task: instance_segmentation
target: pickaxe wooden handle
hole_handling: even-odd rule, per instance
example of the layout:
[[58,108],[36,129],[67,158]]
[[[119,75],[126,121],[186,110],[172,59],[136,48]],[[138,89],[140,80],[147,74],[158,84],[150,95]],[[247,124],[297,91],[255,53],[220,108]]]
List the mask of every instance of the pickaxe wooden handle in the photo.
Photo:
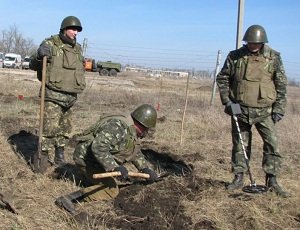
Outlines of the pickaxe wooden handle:
[[[106,173],[93,174],[93,178],[96,179],[98,179],[110,177],[114,177],[121,176],[121,172],[104,172]],[[150,178],[150,175],[145,173],[133,172],[128,172],[128,176],[132,177],[136,177],[148,179]]]

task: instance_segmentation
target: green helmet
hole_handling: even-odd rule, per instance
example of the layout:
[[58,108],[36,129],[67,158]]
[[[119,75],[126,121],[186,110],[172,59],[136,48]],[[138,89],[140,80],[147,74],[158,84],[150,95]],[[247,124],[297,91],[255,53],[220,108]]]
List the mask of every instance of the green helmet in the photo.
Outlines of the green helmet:
[[262,26],[258,25],[253,25],[249,27],[245,33],[244,38],[243,36],[243,41],[250,43],[266,43],[268,42],[267,35],[265,30]]
[[154,128],[156,124],[157,117],[157,113],[154,107],[148,104],[143,104],[138,107],[131,113],[131,117],[142,125],[147,128]]
[[77,27],[78,31],[79,32],[83,31],[82,30],[81,22],[80,21],[77,17],[73,16],[69,16],[65,18],[64,18],[61,24],[60,30],[63,30],[68,27]]

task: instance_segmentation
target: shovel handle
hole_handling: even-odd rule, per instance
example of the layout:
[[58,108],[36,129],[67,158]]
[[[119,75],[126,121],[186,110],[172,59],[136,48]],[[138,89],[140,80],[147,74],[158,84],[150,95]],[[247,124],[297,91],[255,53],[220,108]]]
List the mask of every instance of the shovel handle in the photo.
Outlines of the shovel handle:
[[[93,174],[93,178],[96,179],[98,179],[110,177],[114,177],[121,176],[121,172],[104,172],[106,173]],[[133,177],[137,177],[147,179],[151,178],[150,177],[150,175],[145,173],[133,172],[128,172],[128,176]]]
[[42,142],[43,129],[44,121],[44,112],[45,94],[46,74],[47,62],[47,56],[44,56],[43,58],[42,73],[41,90],[40,108],[39,119],[40,117],[39,124],[38,142],[37,160],[38,159],[40,159],[40,155]]
[[34,153],[33,165],[33,169],[35,173],[44,173],[44,169],[42,169],[41,161],[42,141],[43,132],[44,120],[44,114],[45,94],[46,75],[47,61],[47,56],[44,56],[43,58],[42,69],[42,78],[41,83],[40,98],[41,96],[40,103],[39,122],[38,142],[37,150],[35,154]]

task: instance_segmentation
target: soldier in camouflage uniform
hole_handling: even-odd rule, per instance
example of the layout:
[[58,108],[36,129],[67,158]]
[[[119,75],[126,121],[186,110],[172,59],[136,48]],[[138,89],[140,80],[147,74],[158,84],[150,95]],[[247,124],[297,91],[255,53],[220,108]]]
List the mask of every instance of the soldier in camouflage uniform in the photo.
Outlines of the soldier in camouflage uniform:
[[[41,159],[48,159],[49,151],[55,149],[54,163],[58,166],[65,164],[64,155],[64,146],[66,145],[70,135],[71,129],[71,109],[77,99],[77,94],[82,92],[85,87],[85,83],[82,50],[80,45],[76,41],[77,34],[82,31],[81,23],[77,17],[69,16],[62,20],[59,34],[50,37],[44,40],[38,48],[35,60],[31,61],[31,69],[36,70],[39,80],[41,80],[41,61],[45,55],[48,57],[46,73],[45,103],[44,108],[44,121],[41,151]],[[39,170],[43,174],[47,168],[45,160],[42,160],[43,164]]]
[[85,174],[87,182],[90,186],[65,196],[59,197],[56,201],[57,205],[64,208],[74,215],[75,211],[73,202],[81,200],[88,201],[106,200],[111,199],[117,196],[119,192],[117,181],[113,178],[93,179],[93,174],[104,172],[112,172],[117,171],[121,173],[121,179],[127,179],[128,175],[128,171],[125,165],[131,162],[139,171],[150,175],[148,181],[152,182],[157,179],[157,175],[153,170],[149,168],[148,164],[141,151],[138,138],[143,138],[149,128],[155,128],[157,116],[156,110],[151,105],[143,104],[135,109],[129,117],[118,115],[107,115],[103,116],[93,125],[77,137],[78,144],[75,149],[73,157],[77,167]]
[[[283,118],[285,112],[287,97],[287,80],[279,53],[266,45],[268,41],[266,33],[263,27],[259,25],[252,25],[247,30],[243,39],[246,43],[243,47],[230,52],[226,59],[223,67],[217,77],[217,82],[220,92],[221,100],[227,114],[232,115],[231,107],[233,102],[240,105],[242,114],[238,116],[238,121],[249,160],[251,156],[251,141],[252,137],[251,126],[255,126],[263,141],[263,158],[262,165],[263,169],[266,174],[266,185],[270,191],[274,191],[278,195],[285,197],[290,196],[278,184],[276,178],[279,172],[282,157],[279,152],[275,124]],[[243,187],[243,174],[248,171],[238,134],[237,128],[232,118],[232,140],[233,144],[232,153],[232,170],[235,176],[232,183],[227,186],[228,191]]]

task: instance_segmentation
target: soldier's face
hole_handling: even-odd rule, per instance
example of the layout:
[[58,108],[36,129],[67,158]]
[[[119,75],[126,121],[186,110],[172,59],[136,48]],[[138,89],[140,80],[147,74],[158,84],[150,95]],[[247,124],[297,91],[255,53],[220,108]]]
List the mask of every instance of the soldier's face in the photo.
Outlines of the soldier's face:
[[137,134],[138,137],[141,138],[145,137],[145,136],[147,133],[148,129],[141,125],[137,122],[134,123],[134,124]]
[[254,53],[257,52],[262,48],[263,44],[264,43],[247,43],[247,46],[250,52]]
[[75,27],[69,27],[65,29],[64,34],[65,36],[73,40],[77,38],[76,37],[78,33],[78,29]]

